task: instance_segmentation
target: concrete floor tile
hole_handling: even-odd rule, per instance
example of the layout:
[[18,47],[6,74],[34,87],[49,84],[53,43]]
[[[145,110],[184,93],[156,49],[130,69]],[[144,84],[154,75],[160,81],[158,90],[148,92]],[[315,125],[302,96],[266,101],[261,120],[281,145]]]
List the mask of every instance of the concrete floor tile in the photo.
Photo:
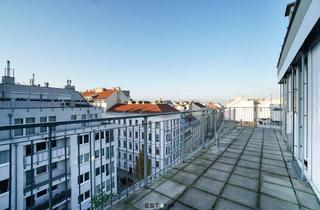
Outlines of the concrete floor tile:
[[308,193],[297,190],[296,193],[298,199],[300,204],[308,208],[313,209],[320,209],[320,206],[318,198],[313,194]]
[[191,208],[179,202],[175,202],[168,208],[171,210],[193,210],[193,208]]
[[210,193],[217,195],[220,193],[224,185],[224,182],[222,182],[215,180],[204,177],[202,177],[196,181],[193,185],[194,187]]
[[198,177],[197,175],[187,172],[181,171],[179,172],[171,178],[171,180],[176,181],[182,184],[189,185],[191,185]]
[[258,180],[256,179],[248,178],[234,174],[229,178],[228,184],[232,184],[237,186],[249,189],[254,191],[258,191]]
[[238,162],[238,166],[249,168],[254,169],[259,169],[260,167],[260,163],[253,162],[251,161],[241,160]]
[[194,164],[190,164],[188,165],[181,170],[187,172],[192,173],[198,175],[202,174],[206,169],[206,167],[199,165]]
[[283,185],[284,186],[292,188],[290,187],[292,187],[289,177],[276,175],[277,174],[273,174],[262,172],[261,176],[261,180],[264,181],[269,182],[275,184]]
[[299,210],[299,206],[296,206],[298,205],[286,201],[271,197],[267,195],[261,194],[260,199],[260,205],[259,209],[264,210],[268,210],[272,209],[279,210]]
[[170,180],[168,180],[166,181],[154,189],[157,191],[171,198],[176,199],[186,188],[186,186]]
[[288,176],[288,174],[286,168],[278,167],[270,165],[262,164],[261,169],[262,171],[270,173],[284,176]]
[[256,208],[257,193],[253,191],[249,190],[243,188],[230,185],[227,185],[224,189],[222,195],[222,197],[227,198],[225,199],[231,200],[235,202],[252,208]]
[[221,198],[220,198],[216,205],[215,205],[214,209],[217,210],[250,210],[250,208],[246,207],[231,201]]
[[295,194],[292,188],[290,188],[276,184],[274,184],[266,182],[263,181],[261,184],[261,192],[274,197],[277,197],[284,200],[297,204],[297,202]]
[[217,197],[213,195],[199,190],[194,188],[190,188],[185,192],[183,194],[179,199],[179,202],[183,203],[181,204],[186,204],[196,209],[203,210],[210,210],[213,205]]
[[228,172],[231,172],[233,170],[234,166],[235,165],[225,164],[220,162],[216,162],[209,168],[213,169],[220,170]]
[[234,174],[240,175],[246,177],[256,179],[260,178],[259,177],[259,171],[255,169],[245,168],[246,167],[237,166],[234,171]]
[[203,176],[213,179],[218,180],[224,182],[227,180],[230,175],[230,172],[227,172],[215,169],[208,169],[204,174]]

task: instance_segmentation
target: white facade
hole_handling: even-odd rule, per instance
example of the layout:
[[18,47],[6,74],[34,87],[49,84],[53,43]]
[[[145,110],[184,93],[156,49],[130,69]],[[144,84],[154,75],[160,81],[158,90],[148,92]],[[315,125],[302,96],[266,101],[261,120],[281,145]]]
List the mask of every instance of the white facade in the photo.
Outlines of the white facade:
[[238,122],[249,123],[255,123],[259,127],[263,127],[278,126],[281,120],[281,116],[280,99],[273,100],[267,99],[251,99],[244,97],[238,97],[225,105],[225,120],[234,120]]
[[[158,171],[167,167],[179,158],[180,144],[180,114],[171,114],[169,115],[155,116],[146,118],[148,123],[147,130],[147,137],[148,157],[151,161],[152,173]],[[122,120],[116,122],[124,127],[120,130],[120,135],[116,137],[118,142],[118,167],[133,173],[135,169],[135,162],[137,162],[138,156],[144,145],[144,117],[139,117]],[[137,113],[124,113],[106,112],[105,115],[109,117],[124,117],[137,116]]]
[[301,177],[305,176],[318,196],[320,198],[320,155],[319,151],[320,147],[320,70],[320,44],[319,40],[320,36],[320,0],[305,0],[303,1],[297,1],[292,9],[293,11],[278,65],[278,79],[281,86],[282,104],[284,112],[282,117],[284,121],[283,128],[283,132],[285,135],[290,149],[293,153],[301,172]]
[[[53,209],[70,209],[87,209],[91,207],[91,199],[101,186],[108,194],[111,190],[114,195],[117,191],[117,184],[116,157],[115,153],[117,144],[109,135],[113,125],[100,125],[96,122],[90,122],[52,127],[52,153],[51,159]],[[35,128],[21,128],[8,131],[0,131],[0,200],[1,204],[0,209],[7,209],[11,203],[11,209],[27,209],[32,206],[36,209],[47,209],[49,201],[49,140],[49,131],[47,127],[39,127]],[[101,118],[102,109],[91,107],[70,85],[64,89],[14,84],[14,77],[9,76],[9,80],[4,79],[0,85],[2,94],[0,98],[5,101],[5,105],[0,108],[0,126],[67,121]],[[44,100],[43,95],[49,95],[50,99]]]

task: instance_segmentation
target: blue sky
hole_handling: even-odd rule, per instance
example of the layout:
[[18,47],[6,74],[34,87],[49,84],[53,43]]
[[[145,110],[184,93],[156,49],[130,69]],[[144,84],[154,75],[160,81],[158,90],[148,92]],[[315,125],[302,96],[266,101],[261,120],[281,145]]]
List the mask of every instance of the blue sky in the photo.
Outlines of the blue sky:
[[227,100],[237,95],[270,97],[272,93],[275,97],[279,91],[276,82],[276,65],[288,21],[284,16],[285,7],[289,0],[175,0],[45,0],[0,0],[0,67],[4,68],[7,59],[11,60],[18,82],[27,82],[34,72],[36,76],[36,83],[50,82],[50,86],[63,86],[69,78],[78,90],[103,86],[107,87],[116,86],[131,90],[132,97],[139,99],[171,98],[176,100],[183,99],[212,100]]

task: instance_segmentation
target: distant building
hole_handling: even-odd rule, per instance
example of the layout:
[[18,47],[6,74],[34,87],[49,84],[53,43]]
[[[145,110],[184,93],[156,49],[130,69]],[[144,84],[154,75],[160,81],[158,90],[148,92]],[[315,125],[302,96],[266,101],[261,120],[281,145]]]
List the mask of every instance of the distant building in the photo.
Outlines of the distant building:
[[[117,192],[116,177],[117,177],[115,152],[117,144],[113,140],[107,126],[99,127],[98,123],[81,123],[69,125],[52,127],[52,158],[49,159],[49,131],[48,127],[26,128],[19,128],[9,131],[0,131],[0,141],[13,143],[10,151],[9,144],[0,146],[0,209],[48,209],[49,197],[49,182],[52,181],[52,187],[53,209],[86,209],[91,208],[91,199],[100,188],[107,193]],[[34,78],[30,80],[30,85],[15,84],[15,78],[11,71],[10,62],[8,61],[6,72],[0,84],[0,126],[53,122],[101,118],[102,110],[91,106],[71,84],[69,79],[65,88],[50,88],[47,82],[44,86],[34,85]],[[52,178],[49,177],[49,169],[51,159]]]
[[128,103],[130,100],[130,91],[124,90],[119,89],[121,88],[112,88],[108,89],[104,88],[94,88],[96,89],[87,90],[81,93],[84,98],[92,105],[98,107],[103,108],[104,111],[106,111],[110,108],[116,104],[123,103]]
[[281,120],[281,112],[280,103],[279,99],[275,100],[260,98],[235,97],[235,99],[225,104],[225,120],[234,120],[238,122],[250,125],[257,124],[257,126],[261,127],[273,125],[278,126]]
[[297,0],[286,7],[285,16],[288,16],[289,23],[277,65],[278,82],[281,88],[281,95],[283,111],[283,119],[284,123],[282,128],[288,144],[288,148],[292,151],[295,159],[296,167],[301,173],[301,177],[307,179],[319,198],[320,198],[320,155],[319,151],[320,147],[320,78],[320,0]]
[[[105,114],[107,116],[114,117],[118,116],[127,117],[135,116],[136,117],[125,120],[119,120],[115,122],[125,127],[120,131],[120,137],[118,140],[118,165],[119,177],[121,173],[124,180],[125,174],[130,178],[129,182],[134,181],[133,177],[135,173],[135,167],[139,157],[139,152],[144,150],[144,138],[146,137],[148,141],[147,144],[148,158],[151,162],[151,171],[154,173],[165,169],[169,166],[178,163],[178,158],[182,150],[192,149],[194,142],[190,140],[191,136],[200,136],[199,122],[201,122],[192,116],[185,118],[182,117],[178,110],[168,104],[164,104],[144,102],[132,102],[129,104],[118,104],[109,109]],[[181,132],[185,133],[184,146],[186,148],[181,148]],[[144,118],[144,114],[163,114],[165,115],[153,116]],[[147,121],[147,134],[144,130],[144,125]]]

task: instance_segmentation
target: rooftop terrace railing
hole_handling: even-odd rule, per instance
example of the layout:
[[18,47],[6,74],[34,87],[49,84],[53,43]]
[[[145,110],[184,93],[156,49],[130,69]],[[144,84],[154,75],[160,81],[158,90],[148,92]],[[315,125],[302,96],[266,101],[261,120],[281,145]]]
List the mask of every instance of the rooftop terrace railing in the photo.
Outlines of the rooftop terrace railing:
[[48,209],[59,207],[73,209],[86,209],[91,206],[96,209],[107,208],[141,188],[151,183],[155,178],[164,173],[173,166],[189,158],[208,144],[213,143],[222,127],[225,116],[225,111],[202,110],[193,111],[153,114],[139,114],[127,116],[70,121],[38,123],[2,126],[0,128],[0,199],[2,207],[12,209],[38,209],[44,207]]

